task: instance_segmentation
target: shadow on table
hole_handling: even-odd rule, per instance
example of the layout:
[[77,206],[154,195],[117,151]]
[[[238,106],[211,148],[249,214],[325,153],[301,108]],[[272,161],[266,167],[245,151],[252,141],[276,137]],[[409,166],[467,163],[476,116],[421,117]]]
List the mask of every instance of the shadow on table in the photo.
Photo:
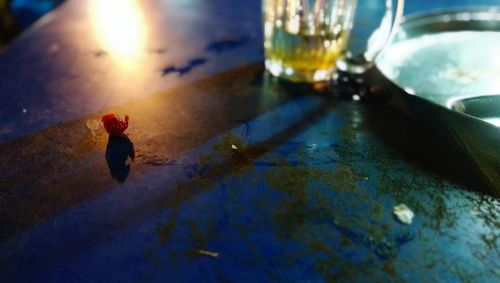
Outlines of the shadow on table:
[[130,169],[130,164],[127,164],[127,159],[130,157],[133,162],[135,156],[135,152],[133,144],[128,137],[124,135],[118,136],[114,136],[110,135],[107,143],[105,155],[106,161],[112,177],[118,181],[119,183],[123,183],[126,179],[129,173]]
[[470,156],[461,146],[454,136],[445,128],[438,128],[434,125],[442,122],[420,120],[406,113],[406,109],[402,109],[398,103],[392,103],[399,98],[394,96],[394,92],[401,92],[396,87],[386,81],[384,77],[374,69],[371,75],[373,80],[382,83],[375,86],[376,92],[370,95],[381,97],[380,92],[387,98],[387,103],[383,103],[376,107],[363,106],[364,117],[363,122],[368,129],[372,132],[383,142],[399,153],[401,157],[418,166],[427,172],[440,176],[445,180],[461,185],[470,191],[478,191],[482,193],[491,194],[492,190],[480,172],[480,170]]

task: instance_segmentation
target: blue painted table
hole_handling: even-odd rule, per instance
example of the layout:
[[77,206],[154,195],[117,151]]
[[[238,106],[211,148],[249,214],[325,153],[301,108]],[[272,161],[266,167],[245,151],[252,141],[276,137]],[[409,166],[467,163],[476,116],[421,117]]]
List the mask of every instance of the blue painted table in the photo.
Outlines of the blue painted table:
[[[68,2],[41,19],[0,54],[0,271],[0,282],[319,282],[327,281],[368,282],[499,282],[499,201],[477,190],[482,180],[464,160],[459,147],[383,102],[367,103],[335,99],[282,85],[262,71],[260,1],[106,1],[90,0]],[[116,166],[108,162],[112,153],[127,157],[130,147],[126,140],[114,152],[102,127],[92,133],[86,125],[110,112],[131,116],[128,136],[135,146],[135,160]],[[402,225],[393,218],[392,208],[403,201],[417,214],[412,225]],[[408,4],[407,12],[448,5],[451,1],[423,1]]]

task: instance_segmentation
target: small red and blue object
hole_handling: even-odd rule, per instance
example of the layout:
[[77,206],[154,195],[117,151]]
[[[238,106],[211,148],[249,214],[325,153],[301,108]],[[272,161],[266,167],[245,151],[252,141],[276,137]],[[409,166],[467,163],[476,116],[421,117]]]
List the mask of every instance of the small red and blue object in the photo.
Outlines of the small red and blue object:
[[124,120],[123,120],[117,115],[111,113],[103,116],[101,120],[106,131],[112,136],[125,136],[124,131],[128,128],[128,124],[129,118],[126,114]]

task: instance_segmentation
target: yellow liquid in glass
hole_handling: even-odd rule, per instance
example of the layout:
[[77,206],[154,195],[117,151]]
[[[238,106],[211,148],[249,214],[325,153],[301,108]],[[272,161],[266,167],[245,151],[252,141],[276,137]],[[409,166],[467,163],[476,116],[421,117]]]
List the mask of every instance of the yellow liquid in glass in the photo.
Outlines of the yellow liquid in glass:
[[283,28],[274,27],[273,31],[266,40],[265,48],[266,56],[266,65],[273,75],[283,77],[295,81],[301,81],[310,82],[328,80],[335,70],[335,61],[342,55],[345,50],[347,38],[347,32],[341,32],[335,36],[332,32],[327,32],[323,30],[318,30],[313,34],[305,32],[292,33],[287,31]]

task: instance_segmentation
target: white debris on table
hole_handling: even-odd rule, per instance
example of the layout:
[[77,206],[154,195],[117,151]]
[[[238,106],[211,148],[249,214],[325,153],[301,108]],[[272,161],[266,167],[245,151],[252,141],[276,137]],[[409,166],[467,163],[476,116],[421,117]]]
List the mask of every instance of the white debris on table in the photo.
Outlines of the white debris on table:
[[393,213],[399,221],[405,224],[411,224],[414,216],[414,214],[406,205],[402,203],[394,207],[393,212]]
[[210,251],[202,250],[198,250],[198,252],[199,254],[208,256],[216,258],[219,256],[219,253]]
[[95,134],[96,136],[95,131],[99,129],[100,125],[100,122],[98,120],[94,120],[90,119],[86,121],[86,126],[91,132],[91,134],[94,138]]
[[237,150],[238,148],[236,145],[232,144],[231,147],[233,150]]

